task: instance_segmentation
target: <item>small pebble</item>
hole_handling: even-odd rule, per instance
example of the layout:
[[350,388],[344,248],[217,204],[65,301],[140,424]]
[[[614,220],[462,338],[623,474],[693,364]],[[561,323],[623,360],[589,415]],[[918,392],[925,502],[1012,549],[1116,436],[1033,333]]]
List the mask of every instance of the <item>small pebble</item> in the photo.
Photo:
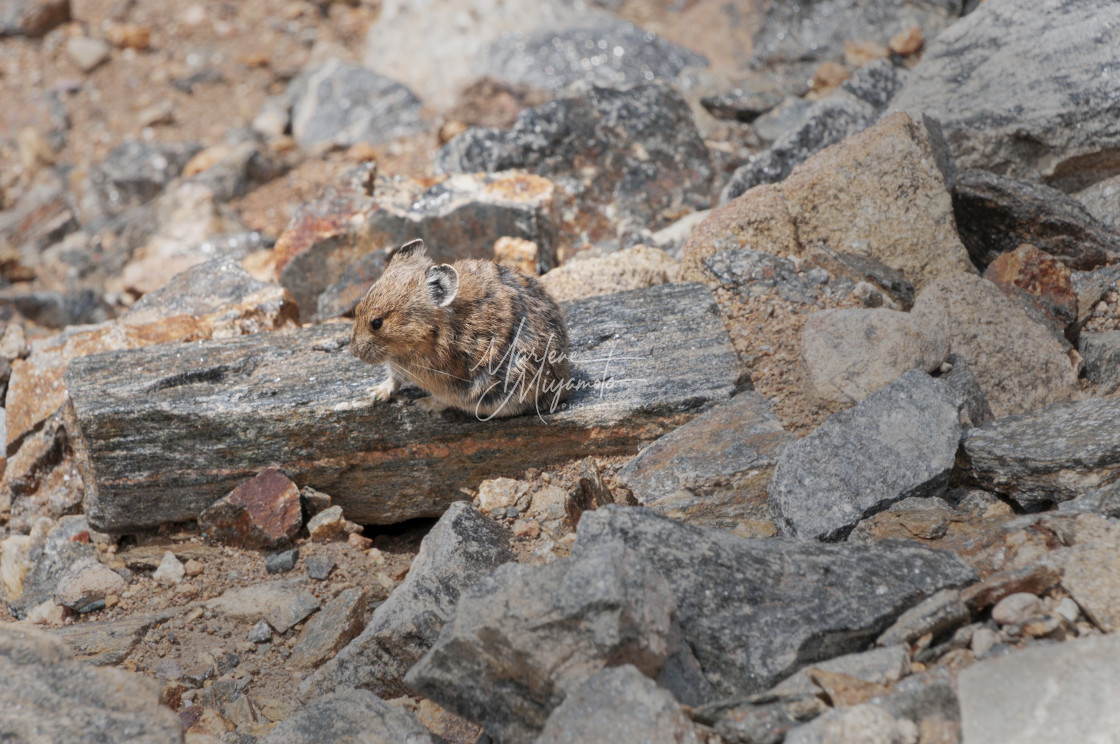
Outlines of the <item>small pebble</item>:
[[269,624],[264,620],[260,620],[251,628],[246,639],[253,643],[260,644],[270,641],[272,637],[272,630]]
[[976,657],[980,658],[988,654],[991,650],[999,641],[999,637],[996,632],[988,628],[980,628],[973,633],[971,640],[970,647]]
[[1027,619],[1041,615],[1043,611],[1042,602],[1037,596],[1029,593],[1019,592],[1007,596],[1002,599],[992,608],[991,618],[1002,626],[1022,624]]
[[1071,623],[1075,623],[1080,616],[1080,606],[1070,597],[1065,597],[1059,602],[1054,611],[1060,617]]
[[309,556],[304,559],[309,577],[316,580],[326,580],[335,564],[334,560],[328,556]]
[[294,568],[299,556],[298,549],[293,548],[291,549],[266,555],[265,560],[266,571],[271,574],[284,573]]

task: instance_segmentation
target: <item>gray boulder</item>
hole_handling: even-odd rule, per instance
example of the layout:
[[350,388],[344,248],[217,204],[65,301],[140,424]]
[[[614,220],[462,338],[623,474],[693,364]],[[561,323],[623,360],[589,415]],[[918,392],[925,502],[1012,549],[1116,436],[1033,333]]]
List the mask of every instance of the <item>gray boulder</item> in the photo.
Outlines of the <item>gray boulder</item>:
[[114,216],[150,201],[160,194],[166,185],[178,176],[187,162],[203,148],[197,143],[150,143],[130,140],[114,148],[104,160],[92,168],[90,174],[91,182],[101,208],[105,214]]
[[158,688],[146,678],[121,670],[94,667],[73,659],[65,642],[44,632],[16,625],[0,623],[0,740],[8,742],[115,742],[126,741],[144,744],[176,744],[183,741],[182,727],[176,713],[160,704]]
[[621,742],[642,742],[646,744],[694,744],[699,741],[693,724],[670,693],[659,687],[631,664],[601,670],[591,677],[553,711],[535,744],[599,744],[606,741]]
[[918,370],[913,370],[846,411],[833,415],[814,432],[786,447],[779,457],[769,492],[782,519],[780,526],[791,536],[841,541],[860,520],[910,496],[934,496],[946,490],[961,434],[957,397],[949,387]]
[[1078,342],[1078,350],[1082,357],[1086,379],[1096,387],[1097,394],[1107,396],[1114,394],[1120,389],[1120,330],[1101,333],[1082,332]]
[[1065,501],[1093,490],[1114,480],[1120,472],[1120,400],[1093,398],[1083,401],[1060,403],[1025,414],[998,419],[985,426],[969,431],[961,441],[967,459],[966,475],[982,488],[1005,495],[1021,504]]
[[[633,229],[658,229],[668,224],[665,214],[709,207],[713,170],[708,152],[697,130],[687,103],[673,88],[657,83],[636,85],[624,91],[594,86],[573,89],[557,100],[522,112],[513,126],[506,130],[487,128],[470,129],[445,145],[436,155],[436,171],[447,173],[493,172],[518,168],[552,179],[598,218],[589,226],[592,238],[615,236],[611,228],[617,221]],[[594,169],[595,177],[587,181],[588,169]]]
[[454,502],[424,539],[406,578],[375,611],[362,633],[300,685],[300,698],[308,700],[345,688],[363,688],[388,699],[412,693],[403,682],[404,675],[429,649],[452,614],[461,594],[498,566],[513,559],[507,531],[465,502]]
[[724,531],[683,524],[641,508],[607,506],[582,516],[572,556],[613,543],[623,543],[666,579],[677,606],[677,620],[706,677],[720,694],[727,696],[760,693],[807,664],[863,649],[906,609],[939,589],[965,585],[975,580],[975,574],[955,556],[908,543],[885,541],[869,545],[829,545],[811,542],[776,540],[745,540]]
[[[463,716],[480,723],[493,738],[512,744],[534,741],[553,710],[603,667],[632,664],[648,676],[656,676],[682,642],[674,620],[676,605],[667,583],[642,555],[614,542],[580,552],[577,556],[540,567],[509,563],[500,567],[461,596],[456,611],[431,650],[409,671],[405,681],[412,689]],[[599,512],[585,513],[584,520]]]
[[1028,181],[1045,182],[1064,191],[1076,190],[1117,172],[1120,131],[1114,124],[1120,116],[1120,99],[1115,94],[1114,71],[1120,63],[1120,6],[1111,0],[989,0],[942,32],[928,47],[892,105],[912,113],[927,112],[941,121],[960,166],[982,168]]
[[348,146],[361,142],[376,144],[423,131],[426,127],[420,112],[421,102],[408,88],[365,67],[334,58],[302,72],[292,83],[292,134],[302,148],[309,149],[318,145]]
[[260,744],[317,744],[321,742],[346,742],[356,744],[433,744],[437,741],[412,713],[400,706],[392,705],[366,690],[345,690],[321,698],[309,704],[284,720],[259,740]]

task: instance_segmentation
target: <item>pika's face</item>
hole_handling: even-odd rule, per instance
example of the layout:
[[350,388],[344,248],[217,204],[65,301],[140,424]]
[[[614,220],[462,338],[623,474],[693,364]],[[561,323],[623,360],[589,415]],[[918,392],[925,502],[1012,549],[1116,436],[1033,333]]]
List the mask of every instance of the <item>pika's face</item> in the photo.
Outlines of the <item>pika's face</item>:
[[421,241],[413,241],[400,249],[391,257],[385,271],[357,306],[350,344],[351,354],[370,364],[396,360],[404,361],[424,354],[431,349],[446,321],[445,310],[457,294],[458,274],[448,265],[435,266],[426,254]]

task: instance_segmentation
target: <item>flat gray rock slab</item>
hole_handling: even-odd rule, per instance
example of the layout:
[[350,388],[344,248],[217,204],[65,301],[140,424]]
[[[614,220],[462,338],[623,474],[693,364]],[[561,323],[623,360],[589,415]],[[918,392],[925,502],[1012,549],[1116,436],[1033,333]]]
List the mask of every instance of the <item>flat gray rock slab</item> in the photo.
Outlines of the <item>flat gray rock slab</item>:
[[513,560],[509,532],[465,502],[457,502],[451,505],[435,526],[425,537],[405,579],[375,611],[362,633],[300,685],[299,692],[302,699],[309,700],[345,688],[367,689],[386,699],[413,694],[403,681],[404,674],[431,648],[447,620],[452,615],[461,594],[500,565]]
[[1120,471],[1120,399],[1091,398],[1083,401],[1060,403],[1029,413],[998,419],[985,426],[969,431],[961,441],[968,460],[967,474],[971,480],[987,490],[1000,493],[1020,503],[1061,502],[1093,490],[1115,479]]
[[412,713],[400,706],[389,704],[366,690],[345,690],[322,698],[306,706],[284,720],[258,741],[262,744],[318,744],[322,742],[353,742],[357,744],[433,744],[437,741]]
[[1080,639],[1026,650],[983,661],[965,670],[959,678],[959,693],[964,744],[1052,744],[1056,742],[1116,742],[1120,731],[1120,636],[1111,635]]
[[812,433],[786,447],[781,454],[770,485],[770,495],[783,521],[779,526],[792,536],[828,540],[843,540],[859,521],[907,497],[936,495],[946,488],[961,435],[957,395],[946,385],[914,369],[851,408],[834,415]]
[[332,494],[348,519],[365,524],[384,524],[439,515],[468,488],[487,478],[516,475],[528,468],[585,456],[592,441],[598,455],[632,453],[637,443],[650,437],[651,425],[676,426],[734,394],[741,371],[709,291],[700,284],[674,284],[566,303],[575,390],[557,411],[483,422],[466,413],[429,414],[414,403],[415,388],[388,404],[373,402],[373,390],[386,373],[352,358],[347,349],[351,326],[338,324],[198,343],[167,345],[87,357],[72,363],[66,377],[70,399],[67,420],[86,488],[85,509],[94,528],[117,533],[196,518],[201,511],[265,467],[277,467],[298,484]]
[[621,542],[644,557],[668,582],[678,607],[677,620],[706,677],[723,696],[761,693],[805,665],[862,650],[907,609],[940,589],[961,586],[975,581],[977,575],[954,555],[905,542],[884,541],[869,545],[834,545],[777,539],[747,540],[719,530],[683,524],[641,508],[608,506],[582,515],[572,556],[607,543]]
[[98,668],[73,659],[65,642],[45,632],[11,624],[2,624],[0,631],[0,742],[137,742],[143,744],[180,744],[183,740],[182,726],[175,712],[160,704],[158,688],[151,680],[122,670]]
[[1120,148],[1120,132],[1115,125],[1120,113],[1120,99],[1116,95],[1115,71],[1120,61],[1120,6],[1110,0],[1005,0],[985,3],[932,39],[892,106],[912,112],[926,111],[941,121],[960,167],[978,167],[1029,181],[1046,181],[1064,191],[1080,188],[1117,172],[1116,155]]

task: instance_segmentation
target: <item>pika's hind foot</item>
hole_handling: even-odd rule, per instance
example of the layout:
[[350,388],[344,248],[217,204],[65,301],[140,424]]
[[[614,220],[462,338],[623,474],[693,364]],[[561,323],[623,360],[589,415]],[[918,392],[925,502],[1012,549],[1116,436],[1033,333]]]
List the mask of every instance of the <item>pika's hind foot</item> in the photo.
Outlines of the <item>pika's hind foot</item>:
[[430,395],[427,397],[421,398],[416,401],[417,405],[424,409],[427,412],[435,414],[447,409],[447,405],[440,402]]

